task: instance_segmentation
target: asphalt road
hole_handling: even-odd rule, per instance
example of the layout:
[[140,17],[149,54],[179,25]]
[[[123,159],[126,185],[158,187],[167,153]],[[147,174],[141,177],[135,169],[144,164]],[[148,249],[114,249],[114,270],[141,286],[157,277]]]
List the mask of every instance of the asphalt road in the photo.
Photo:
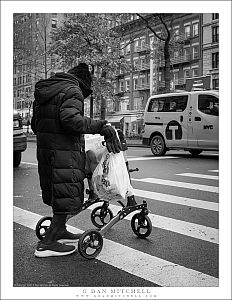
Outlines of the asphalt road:
[[[218,286],[219,268],[218,221],[218,153],[210,153],[204,152],[196,158],[182,151],[168,152],[163,158],[155,158],[148,149],[132,147],[127,151],[128,160],[131,168],[139,167],[139,171],[131,174],[133,187],[138,204],[146,199],[149,209],[149,216],[152,222],[153,229],[148,239],[139,239],[132,231],[130,223],[131,215],[115,224],[105,235],[103,248],[96,260],[86,260],[78,253],[65,257],[56,257],[40,259],[34,257],[34,250],[38,240],[34,231],[35,226],[40,217],[51,215],[50,208],[42,203],[37,171],[37,164],[35,152],[35,143],[28,143],[27,151],[23,153],[22,163],[19,168],[14,169],[14,273],[13,282],[14,286],[102,287],[150,287]],[[94,227],[90,218],[92,206],[69,221],[72,231],[81,232]],[[110,206],[115,214],[120,208],[117,202],[111,201]]]

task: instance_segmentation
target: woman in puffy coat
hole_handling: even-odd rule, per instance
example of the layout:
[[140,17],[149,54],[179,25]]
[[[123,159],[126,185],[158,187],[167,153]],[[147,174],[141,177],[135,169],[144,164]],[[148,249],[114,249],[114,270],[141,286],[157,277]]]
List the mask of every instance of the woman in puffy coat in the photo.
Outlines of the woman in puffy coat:
[[61,256],[70,254],[76,251],[76,247],[68,244],[78,242],[79,235],[68,232],[65,225],[68,217],[75,215],[80,211],[84,198],[85,158],[84,134],[100,134],[104,136],[108,150],[115,153],[120,151],[121,147],[114,130],[111,126],[105,124],[108,122],[104,120],[94,120],[84,116],[84,99],[92,93],[91,86],[92,79],[87,65],[82,63],[65,73],[57,73],[49,79],[41,80],[36,83],[35,87],[33,108],[32,129],[37,136],[37,150],[38,170],[43,201],[46,204],[52,207],[53,212],[53,216],[51,224],[43,240],[38,243],[35,253],[35,257]]

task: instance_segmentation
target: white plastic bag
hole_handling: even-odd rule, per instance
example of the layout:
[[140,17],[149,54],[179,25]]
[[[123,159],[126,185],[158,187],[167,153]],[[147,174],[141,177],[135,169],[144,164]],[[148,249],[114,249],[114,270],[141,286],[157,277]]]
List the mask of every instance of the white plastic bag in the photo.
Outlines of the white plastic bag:
[[110,201],[113,200],[125,200],[127,196],[130,196],[134,194],[133,189],[131,185],[129,175],[126,166],[124,157],[122,152],[114,154],[115,153],[109,153],[106,148],[99,163],[93,173],[92,180],[94,187],[95,192],[101,199]]

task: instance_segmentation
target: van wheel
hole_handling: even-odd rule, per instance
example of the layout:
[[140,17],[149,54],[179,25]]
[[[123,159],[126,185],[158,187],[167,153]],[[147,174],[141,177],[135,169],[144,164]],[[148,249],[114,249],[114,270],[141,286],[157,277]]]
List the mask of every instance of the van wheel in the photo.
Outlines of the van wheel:
[[21,161],[21,152],[19,151],[15,151],[13,154],[13,165],[14,167],[18,167]]
[[151,150],[153,154],[153,155],[157,156],[161,156],[165,154],[166,152],[166,148],[164,140],[162,136],[157,135],[153,137],[150,144]]
[[197,156],[203,151],[201,150],[192,149],[188,151],[194,156]]

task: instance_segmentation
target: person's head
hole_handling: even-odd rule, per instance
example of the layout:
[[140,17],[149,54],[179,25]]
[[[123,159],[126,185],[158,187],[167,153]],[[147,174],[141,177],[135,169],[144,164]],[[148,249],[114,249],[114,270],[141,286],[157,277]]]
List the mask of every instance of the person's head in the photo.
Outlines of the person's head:
[[83,63],[81,63],[79,64],[68,71],[69,74],[71,74],[76,77],[79,82],[81,90],[82,90],[84,98],[88,97],[92,92],[91,88],[92,78],[87,64]]

